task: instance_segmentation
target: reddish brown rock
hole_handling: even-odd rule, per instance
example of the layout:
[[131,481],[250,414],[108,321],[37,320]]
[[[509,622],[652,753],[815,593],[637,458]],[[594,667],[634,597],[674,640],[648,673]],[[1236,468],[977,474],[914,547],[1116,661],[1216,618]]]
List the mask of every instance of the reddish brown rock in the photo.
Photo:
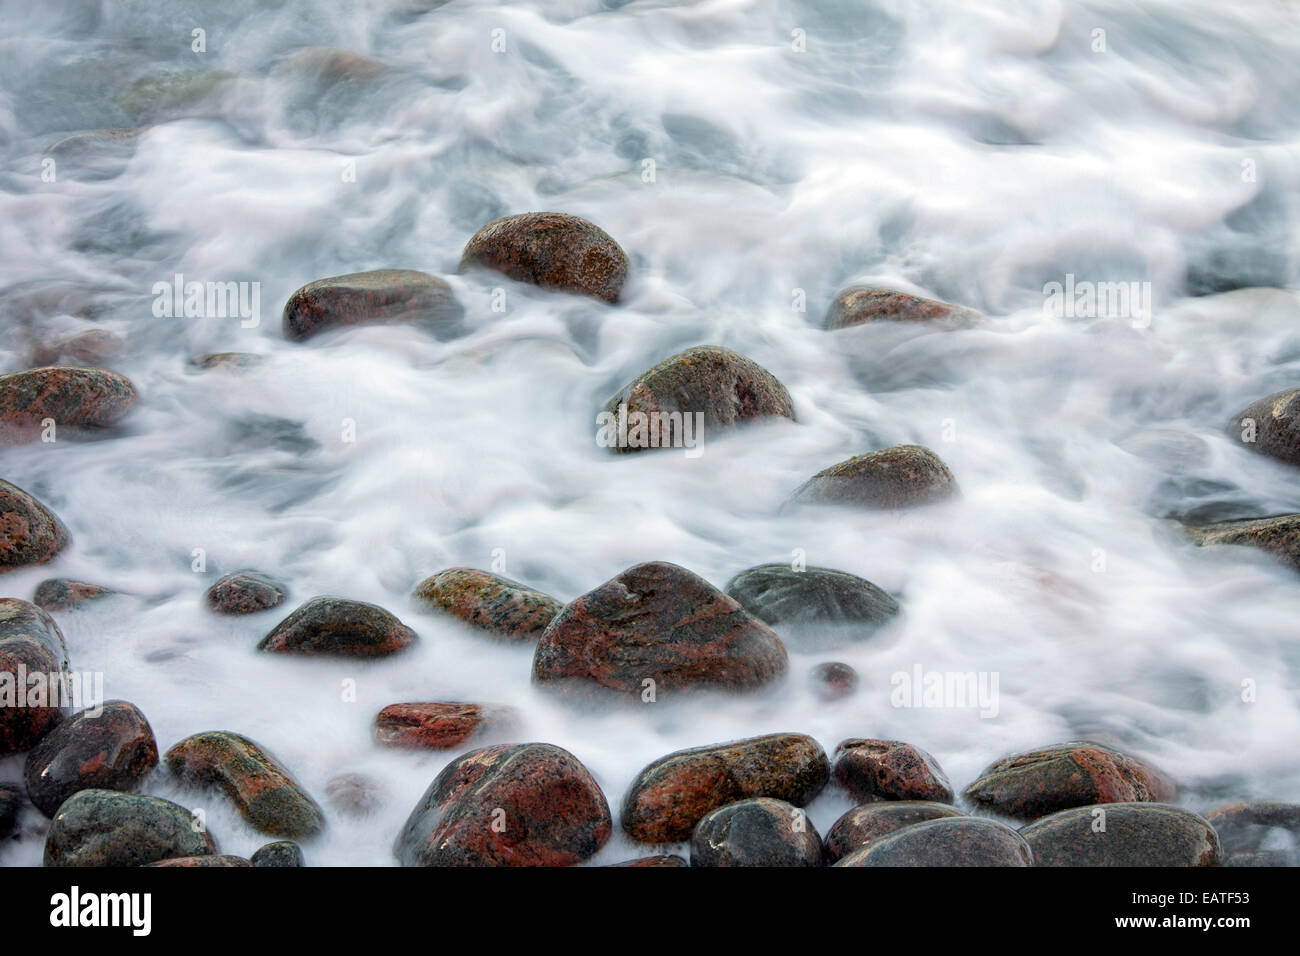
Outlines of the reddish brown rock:
[[846,739],[836,749],[834,771],[835,781],[859,801],[890,800],[928,801],[951,804],[955,798],[948,779],[933,757],[924,751],[903,742],[871,739]]
[[1070,742],[1005,758],[988,767],[965,791],[965,796],[983,810],[1018,819],[1031,820],[1072,807],[1125,802],[1168,802],[1176,797],[1176,788],[1171,780],[1160,771],[1134,758],[1099,744],[1088,742]]
[[43,564],[49,561],[71,542],[71,535],[57,516],[31,495],[6,481],[0,480],[0,573],[20,567]]
[[869,508],[892,509],[933,503],[954,497],[958,491],[954,477],[947,467],[932,451],[917,445],[900,445],[852,458],[819,472],[794,493],[793,500],[801,503],[849,505]]
[[273,757],[247,738],[228,732],[205,732],[186,738],[169,750],[164,758],[168,767],[183,784],[199,787],[215,787],[231,800],[248,823],[260,832],[275,836],[293,838],[309,836],[323,829],[325,822],[320,809],[291,776]]
[[67,610],[90,601],[117,593],[108,588],[89,583],[60,578],[43,580],[37,587],[32,602],[46,611]]
[[538,683],[564,682],[565,689],[596,686],[627,694],[642,695],[649,686],[656,692],[702,686],[737,690],[761,686],[783,675],[788,665],[785,648],[775,633],[744,611],[738,603],[686,569],[661,561],[635,566],[569,604],[550,624],[537,645],[533,663],[533,680]]
[[850,287],[840,292],[832,302],[826,317],[826,329],[834,330],[877,321],[928,322],[952,326],[966,326],[982,319],[981,313],[968,308],[887,289],[864,287]]
[[332,777],[326,784],[326,799],[333,810],[346,817],[362,818],[377,810],[386,803],[386,795],[382,787],[375,781],[361,774],[347,773]]
[[63,718],[63,705],[68,691],[64,676],[67,669],[66,650],[62,634],[48,613],[27,602],[15,599],[0,599],[0,755],[28,750],[41,741]]
[[158,750],[152,729],[144,715],[133,705],[125,701],[116,700],[104,703],[102,707],[83,711],[65,720],[44,737],[28,754],[24,769],[24,779],[31,802],[47,816],[53,817],[62,803],[76,792],[87,789],[102,789],[128,792],[137,790],[144,779],[158,765]]
[[376,716],[375,731],[377,741],[387,746],[428,749],[451,749],[477,735],[489,730],[504,731],[516,725],[517,717],[513,709],[484,707],[475,703],[400,703],[387,706]]
[[234,373],[240,373],[261,365],[265,360],[265,356],[255,353],[233,352],[223,352],[219,353],[205,353],[193,357],[189,363],[192,368],[199,371],[218,370]]
[[234,615],[255,613],[278,606],[285,600],[285,590],[283,586],[267,576],[254,571],[240,571],[222,577],[205,593],[209,608],[217,613]]
[[413,597],[420,604],[453,615],[474,628],[500,640],[513,643],[535,642],[564,606],[561,602],[539,591],[495,574],[471,568],[451,568],[427,578],[416,587]]
[[119,374],[104,369],[63,366],[50,366],[0,375],[0,445],[23,443],[41,438],[47,421],[52,421],[56,428],[55,435],[104,428],[114,424],[134,406],[137,392],[131,382]]
[[148,867],[204,868],[211,867],[221,868],[240,867],[252,867],[251,862],[244,858],[227,855],[205,855],[173,858],[145,864]]
[[1220,841],[1214,829],[1202,816],[1180,808],[1145,802],[1076,807],[1045,816],[1019,831],[1033,850],[1036,865],[1052,867],[1197,867],[1218,866],[1221,861]]
[[303,341],[319,333],[343,327],[409,322],[426,328],[439,338],[449,337],[457,332],[463,312],[444,281],[428,274],[411,270],[384,269],[320,279],[303,286],[290,297],[283,310],[282,323],[285,338],[296,341]]
[[615,864],[610,864],[610,867],[619,868],[674,868],[689,867],[688,862],[683,857],[675,855],[656,855],[652,856],[642,857]]
[[1243,447],[1291,465],[1300,465],[1300,388],[1291,388],[1261,398],[1237,414],[1228,425],[1228,434]]
[[844,698],[853,695],[858,687],[859,679],[857,672],[849,665],[839,662],[827,662],[815,666],[810,672],[810,682],[814,691],[820,699],[827,702]]
[[629,271],[627,256],[610,236],[589,221],[568,214],[549,212],[534,212],[500,218],[482,227],[467,243],[459,267],[461,272],[477,267],[495,270],[514,280],[560,291],[590,296],[612,304],[618,301]]
[[546,743],[495,746],[473,751],[452,762],[435,779],[411,815],[395,845],[396,858],[405,866],[563,866],[582,862],[601,848],[611,835],[611,817],[606,799],[590,773],[571,753]]
[[799,734],[776,734],[675,752],[651,763],[637,775],[623,801],[620,823],[627,834],[636,841],[651,843],[675,842],[688,839],[697,823],[713,809],[750,797],[772,797],[801,807],[807,804],[825,787],[831,770],[825,752],[813,738]]
[[326,596],[308,600],[277,625],[258,645],[259,650],[286,654],[364,657],[385,656],[403,650],[417,640],[415,633],[389,612],[373,604]]
[[771,418],[795,419],[792,399],[784,386],[770,372],[739,353],[716,346],[698,346],[678,353],[645,372],[607,401],[599,420],[598,444],[623,454],[653,448],[698,448],[705,437],[749,423]]
[[92,329],[35,346],[28,360],[31,366],[51,366],[59,364],[60,360],[71,359],[75,365],[102,366],[124,354],[126,342],[119,336],[102,329]]
[[388,72],[389,67],[381,61],[341,49],[328,47],[310,47],[298,51],[284,58],[275,68],[275,73],[299,76],[316,80],[323,89],[344,82],[369,82]]
[[1026,840],[1012,828],[992,820],[959,817],[935,819],[910,825],[875,840],[843,857],[834,865],[840,867],[1026,867],[1034,865],[1034,854]]
[[957,807],[937,802],[908,800],[869,803],[852,808],[836,820],[826,835],[825,848],[828,859],[833,862],[840,859],[878,839],[904,827],[934,819],[965,816]]

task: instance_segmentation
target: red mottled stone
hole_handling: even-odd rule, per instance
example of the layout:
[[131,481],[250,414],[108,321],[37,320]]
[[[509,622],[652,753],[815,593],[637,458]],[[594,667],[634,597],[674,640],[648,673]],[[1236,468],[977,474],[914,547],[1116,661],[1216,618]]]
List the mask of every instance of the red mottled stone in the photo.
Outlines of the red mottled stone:
[[953,806],[931,801],[909,801],[869,802],[853,808],[837,819],[825,836],[825,848],[828,859],[833,862],[903,827],[933,819],[964,816],[962,811]]
[[794,493],[793,501],[818,504],[839,504],[881,509],[900,508],[936,502],[954,497],[959,490],[950,470],[932,451],[917,445],[900,445],[852,458],[819,472]]
[[827,313],[826,328],[832,330],[878,321],[934,322],[952,326],[964,326],[979,321],[982,317],[978,311],[948,303],[887,289],[864,287],[851,287],[842,291],[835,297]]
[[841,858],[834,866],[843,867],[1027,867],[1035,865],[1034,853],[1024,838],[1012,828],[996,821],[966,817],[934,819],[906,826],[871,842]]
[[426,325],[436,333],[450,332],[462,313],[446,283],[436,277],[413,270],[384,269],[320,279],[305,285],[292,294],[283,309],[282,324],[285,337],[295,341],[303,341],[321,332],[343,327],[408,322]]
[[49,561],[71,542],[71,535],[57,516],[31,495],[6,481],[0,480],[0,573],[19,567],[43,564]]
[[233,615],[255,613],[278,606],[285,600],[285,591],[282,585],[266,576],[254,571],[242,571],[226,575],[213,584],[205,594],[209,608],[217,613]]
[[680,868],[689,866],[687,860],[677,855],[654,855],[608,865],[613,868]]
[[517,722],[513,709],[484,707],[478,704],[429,702],[425,703],[400,703],[387,706],[376,716],[375,731],[378,742],[387,746],[432,749],[450,749],[489,729],[506,730]]
[[252,867],[251,862],[244,858],[227,855],[208,855],[173,858],[144,865],[148,867],[202,868],[213,867],[220,868],[241,867]]
[[547,743],[496,746],[475,750],[455,760],[438,775],[409,818],[394,847],[397,858],[404,866],[563,866],[582,862],[600,849],[611,835],[612,825],[608,802],[590,773],[571,753]]
[[50,366],[0,375],[0,445],[13,445],[41,438],[46,419],[52,419],[58,429],[72,431],[102,428],[113,425],[132,408],[136,401],[136,390],[130,381],[117,373],[103,369],[66,366]]
[[112,589],[94,584],[61,578],[43,580],[37,587],[32,602],[46,611],[67,610],[90,601],[116,593]]
[[1131,802],[1168,802],[1176,797],[1176,786],[1163,772],[1134,758],[1097,743],[1087,742],[1070,742],[1005,758],[990,766],[965,790],[965,796],[983,810],[1018,819],[1032,820],[1068,808],[1097,804]]
[[345,816],[356,818],[364,817],[378,809],[386,803],[387,795],[377,782],[361,774],[345,773],[331,778],[326,785],[326,799],[331,807],[338,813]]
[[67,358],[80,365],[102,366],[125,353],[125,342],[120,336],[102,329],[92,329],[34,347],[28,363],[33,366],[50,366],[58,364],[61,359]]
[[761,686],[785,674],[788,656],[777,634],[748,614],[738,603],[686,569],[663,561],[635,566],[569,604],[550,624],[536,647],[532,679],[538,683],[566,682],[566,686],[598,686],[626,694],[643,694],[646,680],[653,680],[656,693],[667,690],[705,686],[738,690]]
[[1149,802],[1136,802],[1074,807],[1046,816],[1021,829],[1021,834],[1033,850],[1036,865],[1042,867],[1207,867],[1220,865],[1222,853],[1218,835],[1205,818],[1188,810]]
[[546,288],[590,296],[612,304],[618,301],[629,270],[626,254],[610,236],[589,221],[567,214],[551,212],[532,212],[498,219],[482,227],[467,243],[459,267],[462,273],[473,267],[483,267],[503,273],[512,279]]
[[216,787],[233,802],[243,817],[258,831],[270,835],[291,838],[310,836],[324,828],[325,822],[320,809],[283,767],[273,757],[247,738],[228,732],[204,732],[184,739],[168,751],[165,758],[168,767],[183,784],[201,787]]
[[849,665],[841,662],[827,662],[815,666],[810,672],[810,681],[814,691],[820,699],[827,702],[844,698],[853,695],[857,689],[859,681],[858,673]]
[[364,657],[385,656],[405,649],[417,640],[416,633],[384,609],[373,604],[326,596],[308,600],[277,625],[258,645],[259,650],[286,654]]
[[52,817],[64,801],[75,793],[87,789],[103,789],[129,792],[138,789],[143,780],[158,764],[158,749],[153,732],[145,716],[132,703],[117,700],[104,703],[101,714],[89,709],[74,715],[56,727],[29,752],[25,763],[24,778],[28,794],[33,804],[47,816]]
[[510,643],[535,642],[564,606],[561,602],[539,591],[495,574],[471,568],[451,568],[427,578],[416,587],[413,598],[421,604],[452,615],[478,630]]
[[[0,755],[28,750],[46,736],[63,718],[62,703],[65,699],[64,673],[67,669],[66,650],[62,634],[49,614],[32,604],[16,599],[0,599]],[[42,685],[46,694],[43,700],[38,696]],[[33,681],[34,675],[41,675],[37,681]],[[52,676],[55,686],[49,687]]]
[[847,739],[836,747],[834,774],[837,783],[858,800],[919,800],[950,804],[955,798],[948,779],[933,757],[924,751],[903,742],[871,739]]
[[799,734],[776,734],[675,752],[652,763],[640,771],[623,800],[620,823],[627,834],[636,841],[651,843],[675,842],[689,839],[697,823],[713,809],[750,797],[772,797],[802,807],[811,801],[826,786],[831,768],[825,752],[813,738]]

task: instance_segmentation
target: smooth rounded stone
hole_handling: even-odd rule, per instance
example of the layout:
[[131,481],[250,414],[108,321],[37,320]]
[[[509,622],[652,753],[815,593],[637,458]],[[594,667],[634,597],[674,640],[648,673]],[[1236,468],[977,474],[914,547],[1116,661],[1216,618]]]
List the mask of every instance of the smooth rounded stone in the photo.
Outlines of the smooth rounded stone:
[[973,309],[888,289],[856,286],[847,288],[838,293],[829,307],[826,318],[826,329],[833,330],[879,321],[922,322],[933,322],[953,327],[967,326],[980,321],[983,315]]
[[1238,413],[1228,425],[1228,434],[1243,447],[1291,465],[1300,465],[1300,387],[1277,392],[1256,401]]
[[189,363],[192,368],[199,371],[220,370],[235,373],[243,372],[256,367],[264,363],[266,357],[258,353],[235,352],[222,352],[218,353],[205,353],[194,356]]
[[16,828],[18,819],[24,802],[22,789],[15,785],[9,784],[0,784],[0,839],[4,839],[10,836]]
[[1075,741],[1007,757],[989,766],[963,794],[980,809],[1016,819],[1031,820],[1068,808],[1106,803],[1147,802],[1168,802],[1176,797],[1176,786],[1163,772],[1135,758],[1094,742]]
[[783,676],[789,663],[781,638],[730,598],[688,570],[664,561],[637,565],[570,603],[550,624],[538,642],[533,661],[533,682],[543,684],[562,682],[563,689],[602,687],[627,695],[699,687],[739,690],[759,687]]
[[311,836],[324,828],[325,820],[320,808],[275,758],[249,739],[234,733],[215,731],[197,734],[184,739],[169,750],[164,758],[168,767],[184,785],[218,789],[230,799],[247,822],[260,833],[291,838]]
[[784,385],[765,369],[744,356],[729,349],[709,345],[694,347],[676,354],[643,373],[607,401],[600,416],[604,424],[598,439],[619,454],[655,448],[680,447],[697,448],[706,437],[744,424],[771,418],[795,419],[793,402]]
[[115,103],[137,122],[154,122],[186,116],[210,115],[216,107],[215,101],[237,77],[234,73],[219,70],[187,73],[161,72],[139,78],[115,98]]
[[694,867],[815,867],[823,865],[821,839],[804,811],[784,801],[766,797],[757,797],[731,803],[705,814],[692,833],[690,865]]
[[869,803],[852,808],[835,821],[825,836],[825,850],[828,861],[836,861],[873,842],[902,828],[931,820],[966,816],[962,811],[953,806],[933,801],[908,800]]
[[603,792],[587,770],[571,753],[547,743],[494,746],[472,751],[451,762],[432,783],[409,818],[395,844],[395,854],[403,866],[563,866],[582,862],[600,849],[612,833],[611,815]]
[[796,570],[786,564],[767,564],[744,570],[727,584],[726,593],[741,604],[748,612],[770,626],[781,629],[790,644],[797,634],[800,644],[812,650],[841,642],[866,639],[875,631],[891,622],[899,613],[899,605],[890,595],[869,581],[846,572],[817,567]]
[[292,53],[279,62],[274,69],[274,73],[298,76],[315,80],[324,88],[343,82],[367,82],[377,78],[390,70],[389,66],[381,61],[337,48],[320,46],[306,48]]
[[1200,546],[1241,545],[1254,547],[1268,552],[1293,569],[1300,570],[1300,513],[1281,516],[1230,520],[1189,527],[1185,530],[1191,539]]
[[820,699],[827,702],[842,699],[853,695],[859,686],[859,675],[850,665],[840,662],[826,662],[817,665],[811,669],[809,677],[812,688]]
[[361,774],[341,774],[332,778],[327,782],[325,791],[328,804],[338,813],[344,816],[355,818],[365,817],[383,806],[386,801],[386,794],[377,782]]
[[43,580],[36,588],[33,599],[35,605],[47,611],[68,610],[79,606],[90,601],[117,593],[110,588],[64,578]]
[[800,807],[809,804],[824,788],[831,772],[828,758],[816,740],[803,734],[775,734],[674,752],[647,765],[639,772],[622,801],[621,825],[631,839],[651,844],[688,840],[699,820],[716,808],[752,797],[771,797]]
[[658,868],[663,867],[670,868],[689,867],[688,861],[679,855],[664,854],[637,858],[608,866],[616,868]]
[[388,611],[373,604],[323,595],[307,601],[277,625],[258,645],[259,650],[286,654],[367,657],[385,656],[403,650],[417,640],[416,634]]
[[416,587],[413,597],[421,605],[453,615],[472,627],[500,640],[513,643],[535,642],[564,607],[563,603],[539,591],[495,574],[471,568],[451,568],[428,577]]
[[267,576],[255,571],[241,571],[223,576],[206,591],[206,598],[209,608],[217,613],[235,615],[255,613],[278,606],[285,600],[285,589],[283,585]]
[[202,856],[192,856],[168,859],[146,864],[147,867],[205,868],[218,868],[249,867],[253,865],[249,860],[241,857],[229,855],[206,855]]
[[56,366],[64,359],[69,359],[76,365],[101,366],[125,354],[126,343],[120,336],[102,329],[93,329],[40,344],[34,348],[29,357],[29,366]]
[[901,445],[851,458],[819,472],[794,493],[791,500],[801,503],[849,505],[877,509],[903,508],[942,501],[958,495],[957,483],[947,466],[931,450],[915,445]]
[[184,807],[160,798],[107,790],[94,789],[79,791],[63,803],[50,824],[44,848],[44,866],[141,867],[160,860],[215,854],[216,846],[200,820]]
[[835,865],[842,867],[1025,867],[1034,865],[1033,851],[1021,835],[1006,825],[990,820],[962,817],[935,819],[906,826],[879,838],[841,858]]
[[255,852],[250,859],[251,866],[261,868],[280,868],[301,867],[305,865],[303,851],[299,845],[291,841],[279,841],[264,845]]
[[394,703],[380,711],[375,720],[376,741],[386,746],[428,749],[451,749],[478,735],[488,732],[504,732],[518,725],[518,715],[512,708],[483,706],[477,704],[449,702]]
[[134,385],[118,373],[104,369],[67,366],[49,366],[0,375],[0,445],[11,445],[40,439],[48,421],[52,420],[57,428],[56,435],[65,430],[72,433],[110,427],[134,406],[137,396]]
[[[1300,804],[1272,802],[1232,804],[1212,810],[1204,815],[1219,837],[1225,865],[1256,866],[1265,865],[1300,866]],[[1267,851],[1263,845],[1280,831],[1286,834],[1282,841],[1290,844],[1289,849],[1275,848]]]
[[593,297],[611,304],[617,303],[629,272],[627,255],[610,236],[591,222],[572,215],[552,212],[531,212],[497,219],[482,227],[466,244],[458,270],[463,273],[472,268],[484,268],[500,272],[512,279],[545,288]]
[[1217,866],[1221,860],[1220,841],[1214,829],[1201,815],[1180,808],[1153,803],[1139,802],[1075,807],[1046,816],[1022,828],[1021,833],[1032,849],[1037,866],[1060,867],[1188,867]]
[[303,286],[291,295],[283,309],[282,324],[285,337],[294,341],[303,341],[323,332],[346,327],[407,322],[426,328],[439,338],[448,338],[457,333],[463,312],[446,281],[419,271],[399,269],[382,269],[320,279]]
[[84,710],[60,723],[29,752],[23,771],[28,795],[34,805],[51,818],[65,800],[80,790],[99,789],[129,792],[138,789],[145,778],[158,764],[158,750],[153,731],[143,713],[130,702],[115,700],[103,703],[102,711]]
[[28,493],[6,481],[0,479],[0,573],[20,567],[43,564],[51,560],[71,542],[71,535],[60,519],[44,505]]
[[36,745],[63,719],[62,703],[66,698],[66,686],[63,682],[67,666],[66,648],[61,631],[47,612],[25,601],[6,598],[0,600],[0,755],[25,751]]
[[903,742],[871,739],[847,739],[839,744],[835,752],[834,777],[837,783],[859,801],[883,800],[931,801],[946,804],[954,803],[954,795],[950,783],[935,759],[925,751]]

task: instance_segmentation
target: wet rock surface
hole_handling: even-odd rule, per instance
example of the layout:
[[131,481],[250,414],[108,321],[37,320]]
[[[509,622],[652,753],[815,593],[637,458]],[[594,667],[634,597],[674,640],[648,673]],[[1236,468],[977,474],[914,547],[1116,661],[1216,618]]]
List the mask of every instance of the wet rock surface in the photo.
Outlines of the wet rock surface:
[[217,789],[230,799],[248,823],[261,833],[292,838],[311,836],[324,828],[325,820],[321,810],[277,760],[248,738],[228,732],[205,732],[188,737],[171,748],[165,756],[165,763],[179,781],[192,787]]
[[243,868],[252,866],[249,860],[241,857],[229,855],[204,855],[166,859],[144,865],[151,867],[200,868]]
[[744,424],[772,418],[795,419],[793,402],[786,388],[770,372],[739,353],[715,345],[693,347],[676,354],[643,373],[608,400],[603,409],[605,419],[604,430],[597,436],[601,444],[620,453],[667,447],[696,448],[710,437]]
[[1233,545],[1255,547],[1271,554],[1295,570],[1300,571],[1300,513],[1272,517],[1229,520],[1187,527],[1187,533],[1199,546]]
[[575,756],[547,743],[496,746],[473,751],[452,762],[432,783],[404,826],[394,850],[403,866],[561,866],[579,863],[594,854],[608,840],[612,829],[609,807],[596,781]]
[[869,581],[845,572],[816,567],[795,569],[785,564],[769,564],[755,567],[740,573],[727,584],[726,593],[742,605],[749,613],[785,634],[787,643],[794,641],[797,634],[799,647],[815,648],[868,638],[875,631],[891,622],[899,614],[899,605],[890,595]]
[[1205,819],[1214,829],[1220,840],[1223,866],[1300,866],[1300,804],[1273,802],[1233,804],[1217,808],[1205,814]]
[[65,801],[52,820],[45,843],[44,862],[46,866],[75,866],[100,867],[143,866],[157,861],[192,856],[203,856],[215,853],[215,844],[198,819],[186,808],[160,798],[107,790],[82,790]]
[[113,590],[99,585],[62,578],[55,578],[41,582],[36,589],[32,600],[35,605],[47,611],[68,610],[99,598],[115,594]]
[[819,472],[793,494],[792,502],[808,504],[835,504],[877,509],[903,508],[939,502],[956,496],[958,492],[956,481],[947,466],[931,450],[915,445],[901,445],[854,457]]
[[290,868],[301,867],[305,866],[303,851],[299,845],[291,841],[279,841],[264,845],[255,852],[250,859],[251,865],[260,868]]
[[957,327],[974,324],[983,317],[980,313],[969,308],[888,289],[856,286],[842,290],[831,303],[826,316],[826,329],[833,330],[879,321],[914,322],[930,322],[946,326]]
[[415,270],[385,269],[337,276],[313,281],[294,292],[285,305],[282,318],[283,333],[289,340],[304,341],[320,333],[346,327],[408,322],[425,328],[439,338],[450,338],[458,333],[463,312],[445,281]]
[[206,593],[206,600],[210,609],[220,614],[249,614],[276,607],[285,601],[286,590],[283,585],[266,575],[253,571],[242,571],[222,576]]
[[258,645],[259,650],[286,654],[367,657],[385,656],[403,650],[417,640],[415,633],[389,612],[373,604],[323,595],[307,601],[276,626]]
[[629,272],[628,257],[610,236],[591,222],[568,214],[549,212],[536,212],[510,216],[495,220],[482,227],[467,243],[459,266],[461,273],[473,268],[485,268],[500,272],[512,279],[550,289],[589,296],[613,304],[618,302]]
[[1100,867],[1198,867],[1219,865],[1221,858],[1219,839],[1213,827],[1200,815],[1175,807],[1151,803],[1110,803],[1105,805],[1076,807],[1046,816],[1021,829],[1021,833],[1032,848],[1037,866]]
[[0,480],[0,573],[20,567],[43,564],[51,560],[71,542],[71,535],[58,517],[29,493],[6,481]]
[[67,668],[66,649],[61,631],[48,613],[27,602],[15,599],[0,599],[0,755],[24,751],[34,747],[63,719],[64,672]]
[[643,857],[609,865],[618,868],[677,868],[689,866],[688,860],[680,856],[667,854]]
[[47,816],[53,816],[64,801],[78,791],[89,789],[135,791],[158,763],[158,750],[152,729],[143,713],[130,702],[115,700],[103,703],[102,712],[92,709],[80,712],[60,723],[29,752],[24,766],[24,778],[28,795],[34,805]]
[[931,820],[907,826],[879,838],[843,857],[834,865],[845,867],[872,866],[895,867],[1022,867],[1034,865],[1033,851],[1023,837],[1012,828],[995,821],[961,817]]
[[1228,434],[1243,447],[1290,465],[1300,465],[1300,388],[1291,388],[1271,394],[1254,402],[1236,415],[1228,426]]
[[946,804],[953,803],[954,794],[946,776],[934,758],[923,750],[899,741],[853,738],[841,742],[836,749],[833,774],[836,782],[858,800],[888,800],[931,801]]
[[549,625],[536,646],[532,674],[535,683],[562,682],[566,691],[594,685],[624,694],[642,695],[650,680],[655,693],[693,687],[712,687],[737,690],[761,686],[783,675],[788,664],[785,648],[775,633],[743,610],[739,604],[688,570],[662,561],[637,565],[570,603]]
[[813,738],[799,734],[776,734],[674,752],[644,767],[631,784],[622,804],[621,825],[629,837],[639,842],[658,843],[688,840],[700,819],[716,808],[751,797],[771,797],[798,806],[805,806],[826,786],[831,770],[825,751]]
[[375,719],[375,739],[385,746],[425,749],[452,749],[476,736],[490,731],[505,732],[518,724],[518,716],[513,709],[504,707],[486,707],[478,704],[446,702],[392,704],[382,709]]
[[467,624],[497,639],[512,643],[535,642],[564,606],[560,601],[530,587],[492,573],[470,568],[451,568],[429,577],[416,587],[413,597],[421,605],[455,616]]
[[810,672],[809,678],[811,687],[820,700],[828,702],[852,696],[856,691],[860,682],[858,674],[850,665],[840,662],[826,662],[815,666]]
[[821,839],[803,811],[789,803],[761,796],[728,804],[705,815],[696,826],[692,835],[690,865],[694,867],[741,867],[745,866],[812,867],[823,865]]
[[15,785],[5,783],[0,785],[0,839],[4,839],[10,836],[16,829],[24,801],[22,789]]
[[853,808],[838,818],[828,831],[825,838],[825,850],[828,861],[834,862],[877,840],[907,826],[930,820],[965,816],[962,811],[951,805],[930,801],[908,800],[870,803]]
[[114,424],[134,406],[137,397],[135,387],[125,377],[106,369],[69,366],[50,366],[0,375],[0,446],[39,440],[52,422],[58,434],[64,432],[71,434],[108,427]]
[[1080,740],[1004,758],[991,765],[963,794],[980,809],[1017,819],[1032,820],[1068,808],[1102,803],[1167,802],[1176,797],[1176,787],[1164,773],[1137,759],[1100,744]]

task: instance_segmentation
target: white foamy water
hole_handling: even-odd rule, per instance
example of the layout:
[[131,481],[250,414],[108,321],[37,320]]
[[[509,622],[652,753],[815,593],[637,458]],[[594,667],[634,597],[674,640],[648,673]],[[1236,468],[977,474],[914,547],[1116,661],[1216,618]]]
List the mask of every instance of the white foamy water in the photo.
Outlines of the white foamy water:
[[[191,733],[219,728],[251,736],[276,755],[323,805],[327,780],[346,772],[373,778],[384,802],[361,820],[328,809],[328,832],[305,845],[309,863],[382,865],[419,794],[454,755],[382,751],[370,738],[374,713],[399,700],[463,700],[514,704],[524,717],[518,738],[562,745],[587,764],[615,806],[642,765],[675,749],[778,731],[812,733],[828,751],[850,735],[903,739],[934,753],[958,789],[1007,752],[1087,736],[1147,755],[1179,780],[1196,810],[1238,799],[1300,800],[1299,579],[1252,549],[1196,550],[1169,532],[1169,516],[1225,517],[1300,511],[1296,471],[1239,449],[1223,428],[1248,401],[1299,382],[1300,9],[1283,3],[834,2],[473,2],[0,3],[0,368],[25,368],[31,342],[101,327],[127,338],[127,354],[111,364],[137,384],[142,401],[111,438],[4,448],[0,475],[39,496],[66,521],[76,542],[51,565],[5,574],[2,595],[27,599],[51,575],[96,582],[136,595],[58,614],[75,669],[104,671],[106,695],[138,704],[165,749]],[[790,679],[764,694],[579,712],[530,686],[530,650],[500,646],[407,604],[415,583],[446,566],[488,567],[500,548],[507,574],[567,601],[642,560],[672,560],[722,586],[740,569],[793,558],[859,574],[899,596],[903,616],[879,637],[829,653],[792,653]],[[670,452],[615,456],[595,445],[595,412],[619,386],[676,350],[704,342],[731,347],[771,370],[792,392],[798,419],[705,438],[702,458]],[[549,208],[591,218],[629,252],[632,276],[618,307],[454,270],[467,238],[495,216]],[[291,291],[316,278],[387,266],[446,276],[468,311],[469,334],[446,342],[409,327],[359,328],[294,345],[281,336],[278,311]],[[903,441],[931,446],[958,476],[961,500],[913,512],[778,511],[805,477],[846,457]],[[290,608],[320,593],[389,607],[422,637],[412,652],[376,663],[259,655],[254,645]],[[44,148],[73,131],[140,125],[118,100],[142,76],[217,70],[234,74],[208,97],[154,118],[115,168],[93,175],[60,158],[54,183],[41,179]],[[830,334],[820,327],[832,295],[855,281],[886,285],[976,307],[992,318],[964,331],[873,326]],[[245,329],[237,318],[155,318],[151,288],[179,272],[188,280],[261,282],[261,324]],[[915,668],[999,674],[998,714],[891,706],[891,674]],[[1080,281],[1149,281],[1151,320],[1046,316],[1043,287],[1070,274]],[[287,582],[283,608],[239,619],[210,615],[202,595],[221,574],[248,566]],[[335,47],[388,65],[329,87],[291,55],[309,46]],[[219,802],[192,795],[225,853],[248,854],[265,842]],[[806,671],[825,659],[852,663],[864,682],[856,697],[823,704],[807,684]],[[188,369],[189,357],[214,350],[262,353],[265,363],[241,375]],[[24,839],[0,852],[4,864],[38,863],[43,834],[32,812]],[[850,804],[829,789],[810,809],[821,832]],[[638,855],[617,830],[596,863]],[[19,780],[22,758],[5,759],[0,780]],[[161,771],[146,791],[178,797]],[[495,285],[507,288],[507,312],[490,310]],[[207,573],[191,571],[194,548],[206,551]]]

